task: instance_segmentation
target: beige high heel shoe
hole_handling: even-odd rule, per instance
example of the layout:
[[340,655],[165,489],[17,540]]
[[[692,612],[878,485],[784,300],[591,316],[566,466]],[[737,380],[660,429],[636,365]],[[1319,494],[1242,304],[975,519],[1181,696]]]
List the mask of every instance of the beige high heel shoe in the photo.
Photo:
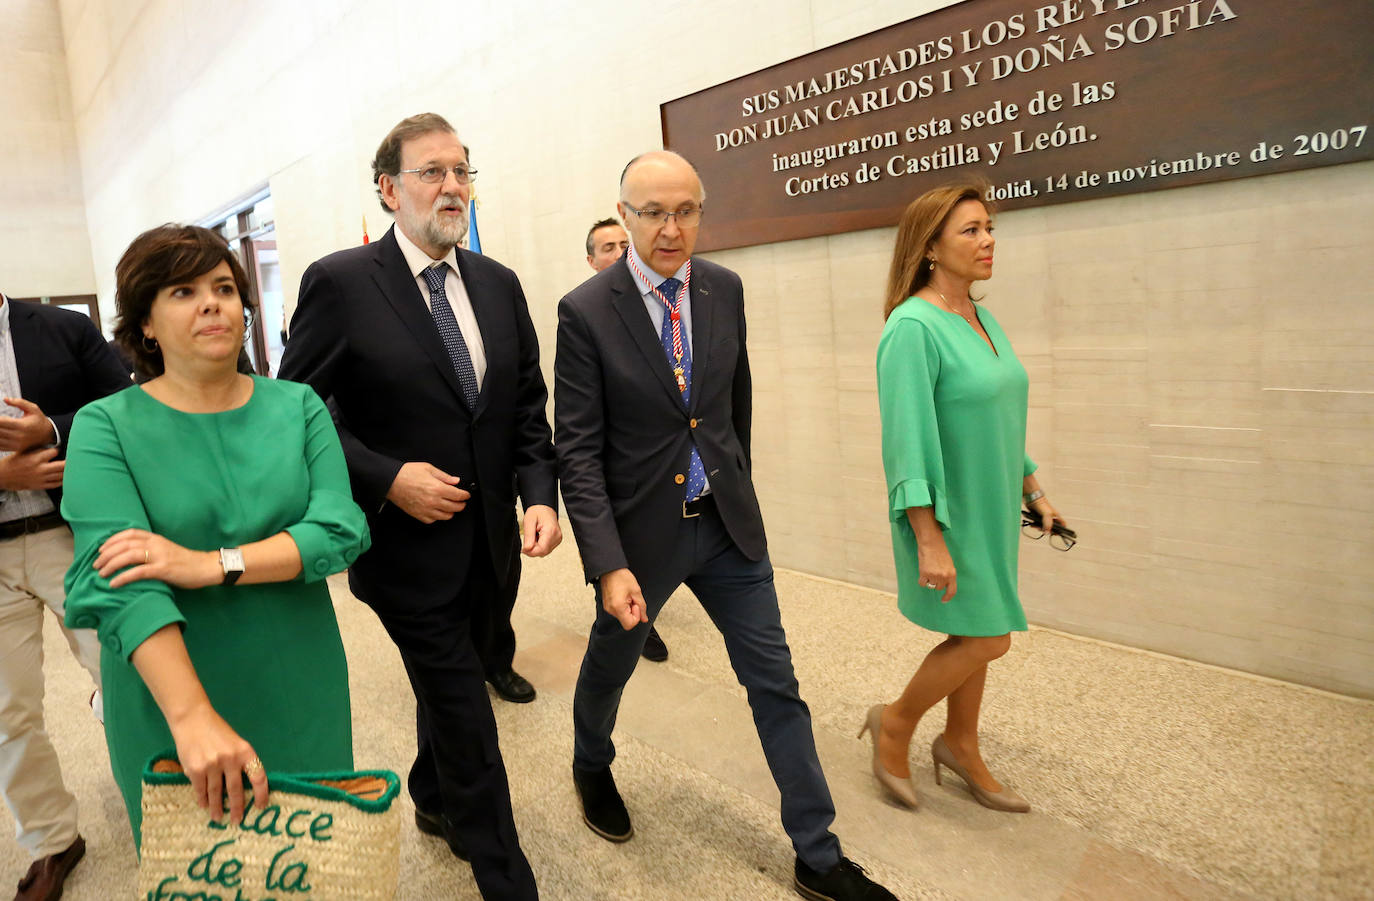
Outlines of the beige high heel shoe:
[[932,757],[937,785],[942,784],[941,773],[941,766],[947,767],[964,781],[975,799],[984,806],[994,810],[1009,812],[1029,812],[1031,808],[1028,802],[1013,790],[1005,786],[998,792],[989,792],[977,784],[970,776],[964,767],[959,764],[945,742],[942,734],[936,737],[931,748]]
[[892,774],[884,768],[879,758],[878,745],[881,728],[882,713],[886,705],[880,703],[870,708],[858,735],[861,739],[867,731],[871,734],[873,745],[873,756],[872,769],[877,780],[894,798],[912,810],[919,810],[919,800],[909,779],[899,777]]

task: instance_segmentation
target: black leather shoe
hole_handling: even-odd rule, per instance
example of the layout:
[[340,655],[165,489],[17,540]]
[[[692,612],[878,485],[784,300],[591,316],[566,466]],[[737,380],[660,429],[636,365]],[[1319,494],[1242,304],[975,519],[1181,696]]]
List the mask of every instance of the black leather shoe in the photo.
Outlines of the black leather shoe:
[[798,894],[812,901],[898,901],[895,895],[869,878],[863,868],[847,858],[842,857],[837,865],[827,872],[817,873],[800,860],[796,860],[794,871],[794,886]]
[[529,703],[536,699],[536,690],[529,681],[511,669],[504,672],[489,675],[487,681],[493,688],[498,696],[509,702],[516,703]]
[[652,662],[663,662],[667,660],[669,652],[664,642],[653,626],[651,626],[642,651],[642,656]]
[[418,807],[415,812],[415,823],[420,832],[432,836],[444,838],[454,856],[464,861],[468,861],[469,857],[464,846],[446,817],[441,814],[434,814],[422,811]]
[[62,896],[66,877],[85,854],[86,846],[83,838],[78,835],[74,842],[64,851],[35,860],[23,878],[19,881],[15,901],[58,901]]
[[628,841],[633,835],[633,828],[627,811],[616,787],[609,767],[599,771],[585,771],[573,767],[573,778],[582,805],[584,821],[593,832],[609,841],[619,843]]

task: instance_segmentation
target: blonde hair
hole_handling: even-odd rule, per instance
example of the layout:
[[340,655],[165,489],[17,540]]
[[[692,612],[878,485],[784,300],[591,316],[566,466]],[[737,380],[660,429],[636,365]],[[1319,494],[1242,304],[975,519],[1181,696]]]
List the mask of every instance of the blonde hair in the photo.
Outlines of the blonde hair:
[[965,200],[978,200],[984,204],[990,216],[995,210],[986,199],[988,184],[979,178],[936,187],[922,194],[908,205],[899,222],[886,290],[884,309],[884,321],[901,304],[929,282],[934,268],[929,259],[929,251],[943,229],[953,208]]

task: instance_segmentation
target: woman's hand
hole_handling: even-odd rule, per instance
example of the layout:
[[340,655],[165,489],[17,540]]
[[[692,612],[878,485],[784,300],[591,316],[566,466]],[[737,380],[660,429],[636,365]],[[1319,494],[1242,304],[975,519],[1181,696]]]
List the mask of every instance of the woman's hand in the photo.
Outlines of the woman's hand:
[[217,822],[223,810],[223,798],[228,792],[230,824],[237,825],[242,821],[245,808],[245,795],[241,776],[246,773],[252,786],[253,800],[260,810],[267,808],[268,786],[263,766],[250,744],[236,733],[206,702],[198,706],[174,723],[169,721],[178,757],[195,793],[197,804],[208,811]]
[[922,587],[930,589],[943,590],[942,603],[948,603],[955,595],[957,588],[957,577],[956,570],[942,535],[937,534],[924,541],[918,541],[919,582]]
[[115,534],[102,544],[94,564],[101,577],[110,579],[111,589],[141,580],[159,580],[175,587],[193,589],[221,583],[223,574],[217,553],[212,551],[192,551],[146,530],[128,529]]
[[1068,524],[1043,494],[1028,506],[1031,511],[1041,518],[1041,530],[1047,533],[1052,531],[1053,523],[1058,522],[1062,527]]

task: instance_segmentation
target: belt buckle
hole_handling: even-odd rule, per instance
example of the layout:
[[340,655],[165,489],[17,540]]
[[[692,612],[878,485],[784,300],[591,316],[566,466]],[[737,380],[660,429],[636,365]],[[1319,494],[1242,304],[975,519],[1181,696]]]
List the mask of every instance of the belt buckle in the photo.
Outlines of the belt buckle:
[[682,503],[682,518],[686,519],[695,518],[699,518],[702,514],[699,512],[688,512],[689,504],[693,504],[700,501],[700,496],[698,498],[691,502],[684,500]]

